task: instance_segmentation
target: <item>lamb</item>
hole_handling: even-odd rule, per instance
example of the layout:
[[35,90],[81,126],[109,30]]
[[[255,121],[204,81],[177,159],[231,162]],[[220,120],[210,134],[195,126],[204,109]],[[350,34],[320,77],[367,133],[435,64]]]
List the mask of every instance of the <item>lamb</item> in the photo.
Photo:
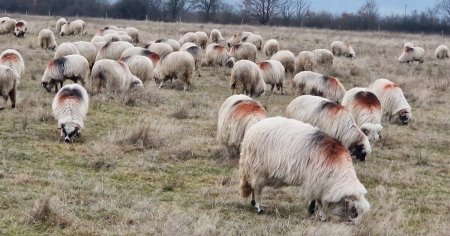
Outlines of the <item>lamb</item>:
[[172,47],[173,51],[179,51],[180,47],[181,49],[181,45],[177,40],[171,39],[159,39],[153,42],[158,43],[166,43],[170,45]]
[[16,24],[18,23],[17,20],[13,19],[10,19],[9,17],[7,18],[3,18],[3,19],[0,23],[0,34],[4,34],[13,33],[15,29]]
[[220,144],[225,146],[230,158],[239,158],[239,151],[242,140],[246,131],[253,125],[267,116],[266,111],[260,103],[245,95],[233,95],[227,98],[221,105],[218,116],[217,131],[217,139]]
[[213,43],[218,43],[224,41],[224,39],[221,34],[221,32],[217,29],[213,29],[210,34],[210,38]]
[[265,83],[262,77],[258,66],[254,62],[247,60],[241,60],[236,62],[232,69],[231,74],[231,83],[232,95],[236,91],[238,95],[243,93],[252,97],[255,96],[257,97],[263,94],[265,89]]
[[38,38],[39,46],[40,44],[41,48],[46,49],[55,50],[57,46],[57,41],[56,43],[55,37],[53,33],[50,29],[42,29],[39,33]]
[[319,65],[323,65],[330,66],[333,64],[334,57],[332,52],[326,49],[316,49],[312,51],[314,55],[316,63]]
[[411,108],[406,99],[401,88],[396,84],[386,79],[377,79],[369,85],[368,89],[376,95],[380,101],[383,114],[382,118],[388,121],[393,124],[401,124],[406,125],[411,121],[412,117]]
[[230,67],[231,68],[233,67],[236,61],[236,59],[230,56],[230,55],[224,46],[220,45],[216,43],[212,43],[207,46],[205,56],[206,60],[206,64],[209,66],[213,65],[226,66]]
[[283,83],[285,74],[285,70],[283,66],[279,61],[273,60],[268,60],[257,63],[258,67],[259,67],[260,73],[265,83],[271,85],[271,91],[272,93],[275,87],[276,86],[278,90],[281,90],[281,94],[284,94],[283,89]]
[[112,92],[131,92],[141,90],[144,88],[142,81],[131,73],[128,67],[124,62],[107,59],[102,59],[95,62],[91,73],[92,77],[92,92],[95,94],[103,92],[104,90]]
[[154,67],[152,62],[148,57],[140,55],[135,55],[127,57],[123,58],[120,58],[120,61],[124,62],[128,67],[130,71],[133,75],[137,77],[143,82],[150,81],[153,77],[153,73]]
[[240,43],[238,44],[233,46],[230,50],[230,55],[238,60],[249,60],[255,62],[256,59],[257,49],[255,45],[251,43]]
[[0,55],[0,64],[3,65],[8,66],[15,70],[19,76],[19,78],[23,74],[25,70],[25,66],[23,58],[19,52],[13,49],[8,49],[3,51]]
[[281,50],[274,54],[271,58],[271,60],[276,60],[281,62],[285,69],[285,74],[286,78],[292,78],[294,72],[295,66],[295,57],[293,53],[287,50]]
[[423,48],[414,46],[412,48],[410,47],[406,47],[398,59],[400,63],[406,63],[410,64],[415,61],[418,61],[420,64],[424,62],[425,51]]
[[62,24],[63,25],[67,23],[67,20],[65,18],[61,18],[57,20],[55,28],[56,28],[56,32],[59,34],[61,31]]
[[62,87],[56,95],[53,101],[52,106],[53,115],[58,122],[58,128],[60,131],[61,140],[63,138],[66,143],[70,142],[72,138],[77,137],[81,135],[81,131],[84,127],[84,123],[88,111],[89,103],[89,98],[85,88],[77,84],[70,84]]
[[336,78],[327,76],[317,73],[309,71],[304,71],[299,73],[294,77],[293,82],[294,92],[295,96],[304,95],[311,95],[320,96],[331,100],[335,102],[340,103],[346,92],[344,87],[340,81]]
[[163,57],[168,54],[174,51],[172,47],[172,46],[168,45],[170,44],[164,43],[150,43],[143,48],[145,48],[151,51],[151,52],[155,52],[157,54],[161,57]]
[[255,45],[258,51],[261,51],[263,40],[263,39],[260,35],[252,34],[247,36],[246,36],[241,39],[241,42],[246,42],[251,43]]
[[264,53],[267,57],[271,57],[273,55],[277,52],[279,51],[279,45],[278,41],[274,39],[269,39],[264,45]]
[[89,67],[89,63],[86,58],[80,55],[68,55],[66,56],[57,58],[53,60],[48,63],[43,76],[41,82],[42,87],[46,89],[50,93],[53,86],[55,89],[55,94],[58,90],[58,82],[62,88],[64,80],[69,79],[76,83],[79,81],[84,85],[85,82],[90,72]]
[[106,59],[117,60],[121,57],[121,54],[127,49],[135,47],[131,43],[122,41],[118,41],[116,42],[110,42],[105,44],[99,51],[97,55],[95,60],[97,61],[102,59]]
[[61,43],[56,49],[54,56],[54,59],[69,55],[78,55],[80,54],[77,48],[74,44],[69,42],[64,42],[66,43]]
[[140,35],[139,30],[134,27],[128,27],[124,29],[126,30],[125,31],[132,39],[132,43],[139,43],[140,41]]
[[439,59],[446,59],[450,58],[449,48],[448,47],[444,45],[441,45],[437,47],[435,53],[435,57]]
[[19,83],[20,79],[20,75],[17,73],[15,69],[9,66],[0,64],[0,94],[2,98],[3,96],[4,101],[4,105],[0,106],[0,110],[2,110],[6,109],[6,105],[8,100],[8,97],[11,101],[11,108],[14,109],[16,105],[16,99],[17,87]]
[[295,60],[294,68],[295,72],[296,73],[304,71],[313,71],[314,66],[317,64],[316,61],[315,57],[313,53],[309,51],[301,51]]
[[369,91],[368,89],[356,87],[351,89],[346,92],[342,101],[342,105],[350,112],[363,133],[368,137],[369,141],[372,145],[380,139],[382,130],[381,119],[382,116],[381,103],[375,94]]
[[296,98],[286,107],[286,117],[299,120],[317,127],[329,135],[341,141],[343,144],[357,160],[364,161],[366,156],[372,152],[368,138],[357,125],[351,113],[341,105],[325,98],[309,95],[304,95]]
[[197,71],[197,72],[200,77],[200,70],[199,70],[202,63],[203,57],[202,49],[198,46],[192,43],[186,43],[181,46],[180,51],[184,51],[188,52],[194,57],[195,61],[195,71]]
[[120,58],[124,58],[136,55],[146,56],[147,57],[151,60],[154,65],[156,65],[160,59],[160,56],[157,54],[147,49],[142,48],[138,47],[132,47],[123,51],[119,59],[120,61]]
[[86,25],[86,23],[82,20],[73,20],[75,21],[68,22],[62,25],[61,27],[60,36],[71,35],[80,35],[84,34],[84,29]]
[[208,35],[204,32],[200,31],[196,31],[198,32],[195,32],[195,34],[197,38],[197,45],[202,49],[204,50],[206,48],[208,40]]
[[24,37],[25,33],[27,30],[27,22],[23,20],[18,21],[15,25],[14,34],[17,37]]
[[346,57],[353,58],[356,56],[355,52],[348,42],[346,45],[344,42],[340,41],[333,41],[330,46],[332,52],[334,56],[342,56]]
[[370,209],[370,205],[364,197],[367,191],[357,178],[349,152],[339,141],[314,127],[296,120],[278,117],[264,119],[251,126],[245,134],[241,146],[241,153],[239,163],[240,189],[241,196],[246,197],[252,195],[251,203],[256,209],[258,213],[262,213],[261,198],[262,191],[265,186],[269,186],[277,188],[285,186],[300,186],[300,197],[306,200],[319,203],[319,211],[316,217],[324,222],[333,214],[344,220],[358,224]]
[[84,56],[88,61],[90,70],[95,62],[95,61],[97,54],[97,48],[92,43],[83,41],[77,41],[79,42],[74,42],[73,44],[77,49],[80,55]]
[[198,42],[196,34],[193,32],[188,32],[186,33],[181,37],[179,41],[180,45],[182,45],[187,42],[190,42],[195,44],[198,45]]
[[178,79],[184,83],[184,91],[190,90],[191,84],[192,75],[194,71],[195,67],[195,60],[193,56],[189,52],[181,51],[176,51],[178,52],[173,52],[161,58],[159,62],[156,66],[154,70],[154,78],[157,84],[159,84],[159,88],[161,88],[164,81],[168,80],[172,80],[174,78]]

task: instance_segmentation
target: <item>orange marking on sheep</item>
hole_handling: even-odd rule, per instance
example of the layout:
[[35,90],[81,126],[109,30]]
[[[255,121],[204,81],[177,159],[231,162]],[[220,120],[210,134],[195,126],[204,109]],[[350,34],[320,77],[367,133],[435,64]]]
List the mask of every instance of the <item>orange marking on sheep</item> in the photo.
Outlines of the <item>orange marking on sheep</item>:
[[22,22],[18,22],[17,24],[16,22],[16,27],[23,27],[24,25],[24,23]]
[[266,112],[264,108],[260,106],[257,102],[251,101],[244,101],[235,105],[233,111],[233,117],[239,119],[243,117],[248,115],[253,114],[259,117],[264,117],[266,116]]
[[328,113],[331,115],[337,115],[346,109],[341,105],[337,103],[333,102],[327,102],[323,105],[323,109]]
[[356,105],[359,106],[367,108],[375,109],[379,109],[381,108],[381,104],[378,98],[373,93],[366,91],[361,91],[355,94]]
[[17,55],[12,53],[7,53],[3,55],[1,59],[2,62],[19,62],[19,59]]
[[340,141],[330,136],[324,134],[321,141],[321,157],[324,158],[324,162],[325,164],[330,166],[345,162],[345,160],[350,159],[352,159],[351,158],[347,149]]
[[258,63],[259,68],[264,71],[270,70],[270,68],[271,66],[269,62],[262,62]]

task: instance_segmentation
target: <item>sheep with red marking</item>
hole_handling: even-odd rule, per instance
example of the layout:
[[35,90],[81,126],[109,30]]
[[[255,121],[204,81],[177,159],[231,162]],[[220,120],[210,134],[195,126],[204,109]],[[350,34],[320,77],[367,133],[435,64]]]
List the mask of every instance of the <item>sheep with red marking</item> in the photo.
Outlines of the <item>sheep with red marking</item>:
[[245,95],[232,95],[223,102],[220,108],[218,116],[217,131],[217,139],[219,143],[227,148],[228,153],[230,158],[239,158],[239,151],[241,143],[245,133],[252,125],[265,118],[266,118],[266,111],[260,103]]
[[230,55],[238,60],[249,60],[255,62],[256,59],[257,49],[255,45],[251,43],[240,43],[238,44],[233,46],[230,50]]
[[163,57],[168,54],[174,51],[172,47],[172,46],[168,45],[170,44],[164,43],[149,43],[143,48],[145,48],[151,51],[151,52],[155,52],[157,54],[161,57]]
[[23,20],[18,21],[15,25],[14,34],[17,37],[24,37],[25,34],[27,30],[27,22]]
[[89,63],[86,58],[80,55],[67,55],[69,56],[60,57],[53,60],[48,63],[41,81],[41,86],[48,91],[49,93],[54,86],[55,89],[55,94],[58,90],[58,82],[60,85],[62,88],[64,80],[70,79],[76,83],[79,81],[84,85],[85,81],[86,81],[90,71],[89,68]]
[[269,39],[264,45],[264,53],[267,57],[271,57],[273,55],[277,52],[279,51],[279,45],[278,41],[274,39]]
[[271,91],[272,93],[275,87],[282,92],[280,93],[284,95],[283,87],[283,83],[285,75],[285,70],[283,66],[279,61],[273,60],[268,60],[257,63],[261,75],[265,83],[271,85]]
[[348,148],[352,155],[356,157],[357,160],[364,161],[366,156],[371,153],[371,146],[367,136],[363,133],[356,123],[351,113],[341,105],[325,98],[308,95],[304,95],[296,98],[286,107],[286,117],[296,119],[309,124],[316,126],[329,135],[341,141],[346,148]]
[[219,43],[223,41],[224,41],[224,39],[221,34],[221,32],[217,29],[212,29],[210,34],[210,38],[213,43]]
[[236,59],[232,57],[231,56],[228,52],[225,47],[216,43],[212,43],[207,46],[205,54],[206,64],[209,66],[216,65],[223,66],[227,66],[231,68],[233,67],[236,61]]
[[40,45],[42,49],[46,49],[55,50],[57,46],[58,46],[53,33],[50,29],[43,29],[39,32],[38,39],[39,45]]
[[55,59],[69,55],[78,55],[80,54],[76,46],[72,43],[68,42],[63,42],[65,43],[62,43],[56,48],[55,53],[53,58]]
[[383,119],[393,124],[401,124],[405,125],[409,123],[412,119],[411,108],[406,99],[401,88],[395,83],[386,79],[378,79],[369,85],[368,89],[375,94],[378,98],[380,100],[383,114]]
[[316,59],[314,55],[311,51],[301,51],[295,60],[294,68],[296,73],[303,71],[313,71],[314,66],[317,64]]
[[197,72],[200,77],[200,67],[202,63],[203,58],[203,54],[202,49],[198,46],[192,43],[186,43],[181,46],[180,51],[184,51],[188,52],[194,57],[195,61],[195,71],[197,71]]
[[285,69],[285,74],[286,78],[292,78],[294,72],[295,66],[295,57],[293,53],[288,50],[283,50],[279,51],[273,55],[272,54],[271,60],[276,60],[281,62]]
[[265,90],[265,84],[264,80],[261,75],[258,65],[251,61],[247,60],[241,60],[236,62],[232,69],[231,74],[231,80],[230,78],[231,83],[232,95],[235,91],[238,94],[245,94],[252,97],[255,96],[257,97],[263,94]]
[[242,37],[241,42],[251,43],[252,44],[256,47],[258,51],[261,51],[263,42],[263,38],[259,35],[254,34],[250,34],[250,35],[244,37],[244,36]]
[[193,56],[189,52],[181,51],[176,51],[178,52],[173,52],[160,59],[154,70],[154,78],[156,83],[159,84],[159,88],[163,87],[163,82],[169,80],[178,79],[184,83],[184,91],[190,90],[191,85],[192,75],[195,69],[195,60]]
[[139,30],[134,27],[128,27],[124,29],[126,30],[125,31],[132,39],[132,43],[139,43],[140,41],[140,35]]
[[15,29],[16,23],[17,25],[17,20],[9,18],[10,17],[4,17],[0,22],[0,34],[4,34],[13,33]]
[[342,42],[343,41],[333,41],[330,46],[332,52],[334,56],[338,56],[336,57],[342,56],[350,58],[354,58],[356,55],[355,51],[353,49],[350,44]]
[[359,223],[370,209],[370,205],[365,198],[366,190],[357,177],[350,154],[340,141],[328,135],[317,128],[299,121],[282,117],[265,118],[252,126],[245,133],[241,146],[241,153],[239,163],[240,189],[241,196],[246,197],[252,195],[251,203],[256,209],[258,213],[262,213],[263,209],[261,205],[262,192],[264,187],[268,186],[276,188],[287,186],[299,186],[300,198],[312,202],[318,201],[319,205],[317,218],[323,221],[327,220],[330,216],[339,216],[342,220]]
[[435,57],[439,59],[446,59],[450,58],[449,48],[445,45],[440,45],[436,48],[435,53]]
[[127,57],[124,58],[120,58],[120,61],[126,63],[129,68],[130,72],[135,76],[139,78],[142,82],[150,81],[153,77],[153,72],[154,68],[153,63],[148,57],[140,55],[135,55]]
[[115,42],[110,42],[105,44],[98,52],[95,60],[97,61],[102,59],[106,59],[117,60],[121,57],[122,53],[126,50],[134,47],[132,43],[121,41],[117,41]]
[[92,80],[92,92],[95,94],[104,92],[105,90],[109,92],[130,92],[142,90],[144,87],[142,81],[131,73],[128,67],[124,62],[107,59],[103,59],[95,62],[91,72]]
[[65,18],[61,18],[57,20],[56,23],[55,28],[58,35],[61,31],[62,24],[63,25],[67,23],[67,20]]
[[8,49],[3,51],[0,55],[0,64],[3,65],[8,66],[12,68],[16,71],[19,76],[22,76],[25,70],[25,66],[23,58],[20,53],[16,50],[12,49]]
[[206,33],[202,31],[199,31],[195,32],[195,34],[197,38],[197,46],[201,47],[201,49],[205,49],[207,45],[208,40],[208,36],[207,33]]
[[329,50],[325,49],[316,49],[312,51],[314,55],[316,63],[319,65],[323,65],[330,66],[333,64],[334,57],[333,53]]
[[0,65],[0,94],[3,99],[4,99],[4,103],[3,106],[0,106],[0,110],[2,110],[6,109],[6,105],[9,97],[11,103],[11,108],[14,109],[16,104],[16,101],[17,87],[20,81],[20,76],[16,71],[15,69],[9,66],[5,65]]
[[62,87],[58,92],[55,97],[53,101],[52,106],[53,115],[58,122],[58,128],[60,131],[61,140],[62,138],[66,142],[70,142],[74,137],[78,137],[81,135],[81,131],[84,127],[84,121],[85,121],[89,106],[89,98],[85,88],[77,84],[70,84]]
[[342,101],[342,105],[352,114],[357,124],[363,132],[369,138],[369,142],[373,144],[379,140],[381,136],[382,127],[381,122],[382,112],[381,105],[380,101],[375,94],[371,92],[366,88],[361,88],[357,87],[351,89],[346,92],[344,96]]
[[404,49],[398,60],[399,60],[400,63],[406,63],[410,64],[415,61],[419,61],[417,62],[422,63],[424,62],[425,51],[424,49],[420,47],[412,46],[412,44],[408,44],[407,46],[405,43]]
[[320,96],[332,100],[332,101],[340,103],[345,94],[346,90],[340,81],[336,78],[309,71],[303,71],[294,76],[293,83],[294,92],[295,96],[304,95],[311,95]]
[[198,45],[197,35],[193,32],[188,32],[186,33],[181,37],[179,41],[180,45],[182,45],[187,42],[190,42],[195,44]]

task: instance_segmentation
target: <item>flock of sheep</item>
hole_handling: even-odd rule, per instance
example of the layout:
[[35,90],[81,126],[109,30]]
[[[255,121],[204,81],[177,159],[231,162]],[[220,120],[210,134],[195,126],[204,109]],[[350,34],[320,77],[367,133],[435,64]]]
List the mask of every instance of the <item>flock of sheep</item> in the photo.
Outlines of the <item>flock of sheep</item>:
[[[200,65],[231,67],[230,86],[233,94],[224,101],[219,110],[217,140],[226,147],[230,156],[239,158],[241,195],[245,197],[252,196],[251,204],[261,213],[261,195],[263,187],[299,186],[301,195],[311,202],[309,209],[310,213],[317,212],[316,218],[326,221],[332,214],[357,223],[371,208],[364,196],[368,192],[358,179],[352,163],[352,156],[363,162],[371,152],[374,145],[381,137],[382,119],[389,123],[408,124],[412,118],[411,108],[408,104],[400,87],[387,79],[378,79],[365,88],[354,88],[346,90],[339,79],[313,72],[316,66],[332,66],[334,57],[340,56],[352,58],[357,55],[349,44],[339,41],[332,42],[329,48],[301,52],[296,56],[288,50],[281,50],[278,41],[274,39],[267,40],[264,44],[261,36],[248,32],[234,33],[226,43],[219,30],[213,29],[209,36],[204,32],[187,32],[179,40],[161,39],[150,42],[143,47],[133,46],[141,41],[139,31],[133,27],[123,28],[108,26],[98,30],[90,42],[78,42],[57,44],[53,31],[49,29],[42,29],[38,37],[39,45],[45,49],[55,50],[54,59],[47,64],[41,83],[44,90],[57,92],[52,104],[52,109],[63,139],[67,142],[80,135],[89,108],[89,96],[85,87],[87,80],[91,79],[89,94],[93,95],[105,92],[130,92],[144,88],[144,84],[153,80],[161,87],[165,81],[177,79],[183,82],[185,91],[190,89],[195,72],[200,76]],[[8,97],[15,108],[17,86],[24,71],[24,62],[19,52],[9,48],[0,54],[0,83],[5,104],[1,109],[5,109]],[[286,107],[285,117],[268,117],[263,106],[251,97],[258,97],[266,91],[266,85],[271,85],[271,94],[275,88],[284,94],[283,85],[286,79],[291,79],[296,98]],[[56,32],[61,36],[84,34],[86,23],[81,20],[68,21],[62,17],[56,24]],[[26,22],[2,17],[0,28],[1,33],[12,33],[22,38],[26,31]],[[408,42],[404,46],[399,62],[423,61],[425,50]],[[436,58],[449,58],[449,49],[441,44],[436,51]],[[257,52],[262,50],[268,59],[255,63]],[[63,85],[66,79],[73,80],[75,84]]]

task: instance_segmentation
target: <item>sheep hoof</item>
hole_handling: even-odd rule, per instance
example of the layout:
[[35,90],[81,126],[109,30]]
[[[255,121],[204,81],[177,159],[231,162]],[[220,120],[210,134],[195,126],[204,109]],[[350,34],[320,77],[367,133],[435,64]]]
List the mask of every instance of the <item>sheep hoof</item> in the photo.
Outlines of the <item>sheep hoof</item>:
[[251,205],[253,206],[257,205],[256,204],[255,200],[251,200]]
[[255,207],[256,209],[258,214],[262,214],[264,211],[262,207],[258,204],[257,203]]
[[5,110],[5,107],[3,105],[1,108],[0,106],[0,111],[3,110]]

